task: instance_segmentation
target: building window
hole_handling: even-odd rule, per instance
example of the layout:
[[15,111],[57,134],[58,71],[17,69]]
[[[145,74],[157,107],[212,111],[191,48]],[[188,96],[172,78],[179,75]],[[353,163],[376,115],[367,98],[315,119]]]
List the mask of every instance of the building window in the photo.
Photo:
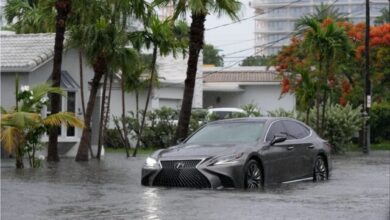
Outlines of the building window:
[[[60,111],[65,112],[71,112],[75,113],[76,107],[76,92],[74,91],[68,91],[67,93],[67,97],[62,97],[62,99],[60,103]],[[75,137],[75,129],[74,127],[62,125],[61,127],[58,127],[58,136],[61,137],[65,136],[66,137]],[[47,116],[51,115],[51,111],[50,100],[49,102],[46,109],[46,116]]]
[[[67,101],[67,111],[75,113],[76,107],[76,93],[72,91],[73,92],[68,92],[67,98],[66,103]],[[67,128],[67,132],[66,136],[70,137],[74,137],[75,135],[75,128],[72,126],[68,126]]]

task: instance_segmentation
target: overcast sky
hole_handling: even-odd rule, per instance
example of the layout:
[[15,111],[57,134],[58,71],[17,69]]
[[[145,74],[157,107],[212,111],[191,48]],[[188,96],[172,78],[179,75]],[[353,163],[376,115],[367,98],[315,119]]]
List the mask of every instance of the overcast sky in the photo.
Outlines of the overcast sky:
[[[254,54],[254,18],[250,19],[237,23],[218,28],[211,30],[206,30],[211,28],[225,24],[228,24],[232,22],[227,16],[219,17],[212,15],[208,15],[206,19],[206,24],[205,43],[212,44],[222,51],[219,54],[226,55],[225,59],[225,66],[229,66],[232,65],[237,66],[244,57],[250,56]],[[241,0],[243,5],[242,10],[240,13],[240,18],[250,17],[254,15],[254,9],[249,6],[249,0]],[[230,55],[229,54],[246,49],[250,49],[245,51],[238,53]]]

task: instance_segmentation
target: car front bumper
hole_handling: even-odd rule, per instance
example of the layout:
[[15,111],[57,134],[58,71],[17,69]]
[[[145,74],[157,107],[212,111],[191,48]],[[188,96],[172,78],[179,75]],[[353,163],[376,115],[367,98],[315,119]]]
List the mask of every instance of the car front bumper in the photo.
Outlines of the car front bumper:
[[144,168],[142,170],[142,178],[141,183],[145,186],[154,186],[177,187],[207,188],[244,188],[244,175],[243,177],[244,162],[239,162],[217,165],[211,165],[207,159],[202,158],[198,158],[199,162],[194,166],[175,167],[177,163],[188,161],[190,160],[173,160],[165,159],[160,162],[160,168],[156,169]]

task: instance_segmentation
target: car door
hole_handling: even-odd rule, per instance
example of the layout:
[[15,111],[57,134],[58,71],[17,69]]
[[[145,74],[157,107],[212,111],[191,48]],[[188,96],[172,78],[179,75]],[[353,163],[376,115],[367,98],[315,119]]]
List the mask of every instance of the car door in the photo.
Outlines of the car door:
[[286,142],[290,145],[292,159],[291,172],[291,179],[297,179],[307,177],[307,175],[311,173],[311,169],[312,167],[311,163],[312,159],[312,153],[314,145],[309,141],[312,139],[307,138],[311,131],[309,130],[299,123],[295,121],[291,120],[283,120],[283,123],[286,129],[287,133],[287,138]]
[[[291,146],[285,140],[284,142],[278,143],[267,147],[263,153],[265,162],[265,166],[267,178],[272,182],[282,182],[287,180],[290,178],[291,166],[294,162],[293,160],[292,153],[290,148]],[[286,130],[282,122],[283,121],[276,121],[271,124],[266,137],[266,142],[271,142],[275,135],[286,135]]]

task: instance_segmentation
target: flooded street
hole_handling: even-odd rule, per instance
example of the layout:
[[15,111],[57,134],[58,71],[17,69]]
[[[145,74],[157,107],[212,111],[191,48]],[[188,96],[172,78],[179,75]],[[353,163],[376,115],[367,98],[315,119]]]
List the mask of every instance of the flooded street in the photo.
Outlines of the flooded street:
[[140,183],[141,169],[145,158],[135,158],[125,159],[125,155],[115,154],[108,154],[103,161],[93,160],[87,163],[77,163],[70,159],[64,159],[59,163],[39,169],[33,169],[15,170],[13,160],[2,160],[1,177],[1,219],[108,219],[264,219],[389,219],[390,197],[390,152],[374,152],[369,156],[363,156],[359,153],[351,153],[346,156],[335,157],[333,161],[333,171],[331,180],[324,183],[302,182],[286,184],[254,192],[239,190],[205,190],[143,187]]

